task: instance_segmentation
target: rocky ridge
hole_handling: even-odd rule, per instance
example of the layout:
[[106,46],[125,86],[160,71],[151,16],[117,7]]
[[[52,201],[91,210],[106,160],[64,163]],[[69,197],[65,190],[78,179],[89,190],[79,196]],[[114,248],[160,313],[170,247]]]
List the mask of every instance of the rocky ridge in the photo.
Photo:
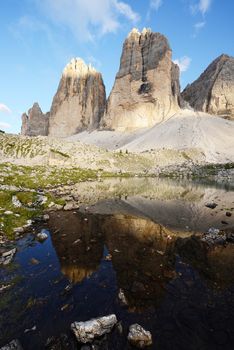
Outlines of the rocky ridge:
[[133,29],[124,42],[119,71],[116,77],[114,85],[108,100],[105,114],[101,124],[104,129],[112,129],[120,131],[130,130],[152,126],[166,119],[179,110],[180,85],[179,84],[179,67],[172,62],[171,57],[171,49],[167,39],[159,33],[155,33],[148,29],[144,29],[141,33],[137,29]]
[[[107,102],[104,84],[101,73],[97,72],[91,65],[86,65],[82,59],[74,58],[64,69],[57,92],[53,100],[50,113],[43,114],[38,104],[34,104],[27,114],[22,115],[22,135],[33,136],[72,137],[88,143],[95,144],[101,147],[106,143],[109,150],[110,137],[112,141],[112,149],[118,149],[134,140],[137,136],[145,138],[145,130],[151,135],[150,127],[161,128],[171,121],[176,119],[180,113],[196,116],[191,109],[212,114],[228,119],[234,119],[234,58],[223,54],[215,60],[195,82],[187,86],[181,96],[179,78],[179,68],[171,59],[172,52],[166,37],[159,33],[155,33],[148,29],[143,29],[142,33],[136,29],[132,29],[124,43],[119,70],[116,76],[114,85]],[[144,145],[149,144],[152,149],[157,148],[159,143],[155,137],[153,143],[144,139]],[[178,148],[188,147],[181,137]],[[190,148],[194,148],[197,140],[193,134]],[[169,148],[173,139],[167,139],[163,147]],[[191,133],[189,129],[184,137],[189,139]],[[217,121],[211,119],[210,124],[218,125]],[[186,128],[181,124],[180,133]],[[227,125],[223,123],[220,128],[225,129]],[[198,118],[193,118],[193,123],[197,122]],[[185,117],[184,119],[185,126],[187,123]],[[202,138],[198,135],[198,141]]]
[[229,119],[234,120],[234,58],[223,54],[214,60],[201,75],[196,81],[186,87],[182,93],[183,99],[188,102],[196,110],[205,112]]
[[47,136],[48,134],[49,113],[43,114],[43,113],[38,103],[34,103],[33,108],[29,109],[28,114],[24,113],[22,116],[22,122],[21,133],[22,135],[33,136],[39,136],[39,135],[43,136]]

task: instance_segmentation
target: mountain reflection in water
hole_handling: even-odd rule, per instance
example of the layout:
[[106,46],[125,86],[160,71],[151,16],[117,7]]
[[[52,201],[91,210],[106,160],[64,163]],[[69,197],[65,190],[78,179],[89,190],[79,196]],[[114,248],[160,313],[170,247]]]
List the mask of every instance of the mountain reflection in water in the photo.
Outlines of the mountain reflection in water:
[[[16,279],[15,285],[1,293],[0,304],[0,347],[15,338],[19,338],[25,350],[38,350],[44,348],[48,339],[67,333],[69,345],[57,345],[47,349],[80,349],[69,330],[72,322],[83,321],[115,312],[123,327],[123,333],[119,333],[117,328],[106,338],[99,349],[124,350],[132,349],[127,342],[127,332],[130,324],[138,323],[153,333],[153,346],[149,348],[162,350],[233,349],[234,337],[234,244],[207,249],[206,245],[200,241],[199,235],[211,227],[234,229],[234,214],[227,218],[225,214],[227,209],[233,213],[234,201],[233,192],[225,189],[188,183],[174,183],[165,180],[139,179],[130,180],[109,180],[103,183],[81,184],[63,189],[76,196],[78,191],[82,204],[89,197],[89,206],[81,204],[79,210],[51,212],[49,222],[35,229],[47,228],[50,236],[43,244],[36,241],[32,233],[18,241],[18,249],[13,266],[7,269],[0,268],[0,277],[4,284]],[[209,202],[215,202],[219,205],[213,211],[204,205]],[[26,331],[36,325],[36,331]],[[227,221],[227,225],[222,225],[222,220]]]
[[52,241],[61,265],[61,270],[71,281],[75,283],[88,276],[93,272],[97,270],[103,256],[103,250],[105,245],[112,258],[112,264],[117,276],[117,285],[123,290],[130,305],[135,307],[158,304],[165,291],[165,283],[175,276],[172,262],[170,262],[171,251],[174,244],[175,237],[173,238],[171,231],[147,219],[138,217],[123,215],[117,215],[101,216],[82,214],[71,212],[64,213],[54,213],[50,219],[50,230],[58,233],[52,235]]
[[178,231],[174,232],[146,218],[120,214],[114,215],[102,215],[84,214],[76,212],[61,212],[52,214],[50,218],[50,226],[51,232],[57,232],[52,237],[53,244],[61,265],[61,270],[72,283],[81,282],[85,277],[90,277],[93,272],[97,271],[103,256],[104,246],[111,256],[112,266],[116,273],[118,288],[124,291],[129,307],[135,311],[143,307],[159,305],[166,291],[166,284],[176,276],[175,265],[176,255],[183,257],[186,262],[198,270],[203,278],[212,285],[221,288],[227,287],[234,282],[234,276],[232,272],[234,268],[234,244],[226,247],[217,247],[210,250],[197,238],[188,233],[186,238],[184,231],[182,234],[183,238],[178,237]]

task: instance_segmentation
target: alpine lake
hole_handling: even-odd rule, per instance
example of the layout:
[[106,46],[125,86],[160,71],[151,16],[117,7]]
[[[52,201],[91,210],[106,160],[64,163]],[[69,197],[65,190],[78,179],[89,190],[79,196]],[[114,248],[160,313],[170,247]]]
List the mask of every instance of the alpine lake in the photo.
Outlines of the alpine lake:
[[[149,178],[119,178],[78,184],[64,190],[63,195],[74,193],[79,198],[80,206],[70,210],[49,211],[49,221],[35,223],[28,232],[17,240],[15,257],[7,266],[0,265],[0,285],[5,287],[0,290],[0,348],[14,339],[19,339],[24,350],[51,349],[135,349],[127,340],[129,326],[137,323],[152,333],[153,343],[148,349],[167,350],[221,350],[234,348],[234,246],[232,240],[234,229],[234,186],[230,183],[225,183]],[[85,321],[114,313],[118,321],[112,332],[96,340],[91,344],[79,344],[71,331],[71,324],[75,321]],[[48,238],[42,242],[37,240],[36,234],[41,231],[47,234]],[[215,233],[229,238],[215,242]],[[208,204],[217,204],[213,209]]]

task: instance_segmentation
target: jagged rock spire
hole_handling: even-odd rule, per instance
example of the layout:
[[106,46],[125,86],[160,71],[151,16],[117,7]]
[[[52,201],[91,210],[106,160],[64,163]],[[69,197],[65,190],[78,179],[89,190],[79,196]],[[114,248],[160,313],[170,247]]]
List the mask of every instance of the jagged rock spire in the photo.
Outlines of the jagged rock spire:
[[179,68],[171,61],[171,50],[167,39],[159,33],[155,33],[148,29],[144,28],[142,32],[135,28],[129,34],[124,43],[119,70],[117,74],[114,86],[108,100],[107,109],[102,122],[102,126],[106,128],[122,130],[135,129],[145,127],[150,127],[163,120],[169,117],[179,109],[178,103],[180,94],[179,79]]
[[183,99],[188,102],[196,111],[202,111],[221,116],[222,117],[234,120],[234,57],[231,57],[225,54],[222,54],[211,63],[196,81],[186,87],[182,94]]
[[80,131],[87,129],[91,130],[98,127],[104,112],[106,101],[105,87],[103,81],[101,73],[97,72],[90,64],[88,65],[80,58],[73,58],[66,66],[63,71],[62,77],[56,94],[54,97],[51,108],[49,126],[49,136],[64,137],[75,134]]

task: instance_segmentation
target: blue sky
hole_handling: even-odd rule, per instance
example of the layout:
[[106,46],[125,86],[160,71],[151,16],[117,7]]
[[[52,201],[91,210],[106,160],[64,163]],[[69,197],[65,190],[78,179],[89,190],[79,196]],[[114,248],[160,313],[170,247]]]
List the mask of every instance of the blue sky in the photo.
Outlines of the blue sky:
[[87,63],[91,62],[96,68],[102,72],[108,95],[112,87],[115,76],[118,70],[123,41],[132,27],[142,28],[148,27],[167,36],[173,51],[173,58],[181,67],[181,83],[182,87],[196,79],[211,61],[222,53],[234,56],[234,0],[228,0],[59,0],[0,0],[0,76],[1,80],[0,89],[0,129],[10,132],[19,133],[21,124],[21,114],[29,109],[35,101],[39,102],[43,112],[47,112],[50,108],[53,96],[57,89],[62,70],[72,57],[82,57]]

